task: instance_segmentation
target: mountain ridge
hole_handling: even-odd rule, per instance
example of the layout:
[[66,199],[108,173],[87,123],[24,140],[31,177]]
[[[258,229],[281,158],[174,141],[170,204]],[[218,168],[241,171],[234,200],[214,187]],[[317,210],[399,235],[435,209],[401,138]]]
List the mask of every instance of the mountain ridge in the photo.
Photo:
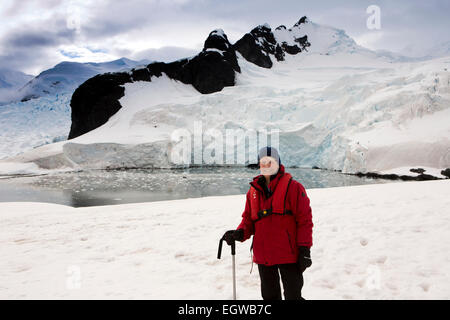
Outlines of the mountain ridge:
[[[97,128],[102,125],[121,108],[119,100],[124,94],[123,84],[138,81],[151,81],[152,76],[160,77],[163,72],[171,79],[178,80],[186,84],[192,84],[200,93],[205,94],[221,91],[225,86],[235,86],[235,72],[240,72],[236,57],[237,51],[248,61],[260,67],[271,68],[274,62],[283,62],[288,55],[295,55],[305,52],[328,54],[334,54],[340,52],[360,52],[376,58],[376,53],[359,45],[346,34],[344,30],[328,26],[322,26],[312,22],[304,15],[289,29],[282,24],[273,30],[267,23],[255,27],[232,45],[222,29],[216,29],[210,32],[204,43],[203,50],[193,57],[181,59],[171,62],[154,62],[140,68],[133,68],[128,72],[101,74],[89,79],[74,91],[71,102],[72,118],[72,124],[68,138],[72,139]],[[100,94],[92,95],[97,90]]]
[[145,60],[136,61],[123,57],[118,59],[110,61],[97,63],[93,62],[85,62],[85,63],[69,61],[62,61],[51,68],[43,71],[24,85],[18,91],[21,101],[26,101],[50,94],[55,94],[74,90],[83,82],[97,74],[113,71],[118,71],[130,68],[139,65],[145,64],[150,61]]

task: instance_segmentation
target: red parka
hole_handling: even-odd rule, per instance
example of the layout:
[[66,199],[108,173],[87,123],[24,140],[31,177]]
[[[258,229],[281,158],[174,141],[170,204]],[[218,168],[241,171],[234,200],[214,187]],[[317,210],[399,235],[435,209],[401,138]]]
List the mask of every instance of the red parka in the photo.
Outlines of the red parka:
[[[284,183],[279,183],[283,176],[288,182],[290,175],[285,170],[284,166],[280,165],[278,173],[270,182],[268,187],[273,192],[267,199],[263,188],[257,182],[261,175],[255,176],[250,184],[251,186],[246,196],[246,203],[241,222],[237,228],[244,230],[244,241],[248,239],[253,235],[253,261],[258,264],[263,264],[268,266],[277,264],[294,263],[298,260],[298,246],[312,247],[312,230],[313,226],[312,217],[312,212],[310,206],[310,201],[302,184],[293,179],[287,184],[288,188],[286,194],[281,195],[277,190],[277,186],[281,186]],[[259,205],[259,209],[269,209],[276,194],[279,199],[282,195],[284,204],[287,214],[271,213],[273,214],[264,214],[259,218],[255,217],[255,211],[251,203]]]

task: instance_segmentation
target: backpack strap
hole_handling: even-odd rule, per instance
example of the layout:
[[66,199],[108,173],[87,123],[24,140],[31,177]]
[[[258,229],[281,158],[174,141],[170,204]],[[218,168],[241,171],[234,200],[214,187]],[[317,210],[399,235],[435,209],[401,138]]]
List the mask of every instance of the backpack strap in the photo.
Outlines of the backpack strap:
[[261,209],[256,212],[256,217],[254,213],[253,216],[255,222],[259,220],[272,214],[288,215],[292,215],[292,210],[286,210],[286,202],[288,190],[290,184],[292,179],[292,177],[289,173],[285,173],[280,179],[273,193],[272,197],[271,207],[268,209]]

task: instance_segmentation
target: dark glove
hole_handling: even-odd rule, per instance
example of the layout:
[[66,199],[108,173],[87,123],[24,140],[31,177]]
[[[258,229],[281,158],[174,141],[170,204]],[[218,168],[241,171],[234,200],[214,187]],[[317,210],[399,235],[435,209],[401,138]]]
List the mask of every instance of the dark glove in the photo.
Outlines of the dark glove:
[[235,241],[242,241],[244,237],[244,233],[243,229],[240,229],[236,230],[230,230],[226,232],[225,233],[222,238],[223,239],[227,242],[228,245],[230,245]]
[[312,262],[310,254],[310,249],[307,247],[301,246],[300,245],[299,250],[298,264],[301,271],[302,272],[303,272],[309,267],[312,265]]

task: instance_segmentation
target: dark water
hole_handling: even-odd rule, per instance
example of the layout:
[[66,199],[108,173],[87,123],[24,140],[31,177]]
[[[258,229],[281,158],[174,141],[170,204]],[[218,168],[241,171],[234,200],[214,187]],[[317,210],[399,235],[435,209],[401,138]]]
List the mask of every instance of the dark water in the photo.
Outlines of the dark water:
[[[218,167],[213,168],[200,168],[178,169],[174,170],[162,169],[94,170],[27,177],[0,178],[0,202],[30,201],[37,202],[47,202],[79,207],[144,202],[214,196],[244,194],[248,191],[250,180],[259,174],[259,170],[243,167]],[[291,173],[293,177],[304,185],[306,189],[356,185],[391,182],[393,181],[379,179],[361,178],[351,175],[346,175],[338,172],[315,169],[286,168],[287,172]]]

